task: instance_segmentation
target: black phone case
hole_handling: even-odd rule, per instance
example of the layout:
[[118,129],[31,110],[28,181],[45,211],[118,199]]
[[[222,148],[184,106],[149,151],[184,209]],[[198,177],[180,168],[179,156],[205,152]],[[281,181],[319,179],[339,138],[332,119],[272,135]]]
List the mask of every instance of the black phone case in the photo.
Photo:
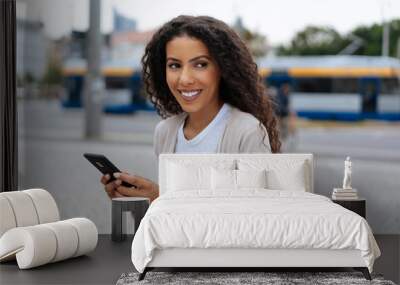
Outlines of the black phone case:
[[[109,174],[110,178],[109,183],[117,179],[113,176],[113,173],[117,172],[121,172],[114,164],[103,155],[99,154],[86,153],[82,155],[94,166],[103,174]],[[121,185],[127,187],[134,187],[134,186],[128,183],[123,181]]]

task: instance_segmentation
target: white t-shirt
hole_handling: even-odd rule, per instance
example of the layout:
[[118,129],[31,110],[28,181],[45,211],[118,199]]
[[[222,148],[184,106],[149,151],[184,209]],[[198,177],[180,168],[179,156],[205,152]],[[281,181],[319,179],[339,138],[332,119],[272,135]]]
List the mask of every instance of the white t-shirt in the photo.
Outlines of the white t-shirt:
[[229,105],[225,103],[214,118],[209,124],[209,125],[193,138],[189,140],[186,139],[184,135],[183,129],[184,121],[179,128],[177,136],[177,143],[175,149],[175,153],[216,153],[224,131],[228,121],[231,109]]

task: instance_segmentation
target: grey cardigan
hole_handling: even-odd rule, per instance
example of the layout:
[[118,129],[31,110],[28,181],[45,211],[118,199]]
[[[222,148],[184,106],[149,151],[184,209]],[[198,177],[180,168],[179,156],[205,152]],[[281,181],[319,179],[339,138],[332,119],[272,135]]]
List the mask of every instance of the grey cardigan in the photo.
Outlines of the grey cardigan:
[[[263,125],[260,126],[260,122],[251,114],[243,112],[233,106],[231,115],[225,129],[221,140],[218,146],[217,153],[271,153],[268,135]],[[158,157],[160,153],[174,153],[177,140],[178,129],[185,119],[188,113],[183,113],[168,118],[159,122],[155,129],[154,138],[154,147],[155,153]]]

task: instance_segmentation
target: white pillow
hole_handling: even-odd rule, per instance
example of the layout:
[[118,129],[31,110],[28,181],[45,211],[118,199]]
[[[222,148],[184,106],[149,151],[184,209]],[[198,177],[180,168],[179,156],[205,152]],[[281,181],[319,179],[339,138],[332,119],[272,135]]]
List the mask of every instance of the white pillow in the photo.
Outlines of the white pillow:
[[306,161],[302,160],[297,160],[253,159],[239,159],[238,162],[238,168],[241,170],[258,170],[267,169],[267,189],[280,190],[305,191],[309,188],[309,183],[306,178],[308,169],[307,168]]
[[222,189],[231,190],[235,190],[236,188],[236,170],[224,169],[220,169],[212,168],[211,171],[211,184],[212,182],[211,188],[214,190]]
[[210,171],[211,167],[187,166],[183,165],[174,163],[169,163],[168,167],[167,188],[168,191],[181,191],[197,189],[210,189],[211,185]]
[[200,159],[197,157],[194,159],[185,158],[179,159],[175,159],[166,163],[166,179],[165,183],[166,187],[166,191],[174,191],[197,190],[204,190],[211,191],[211,168],[220,169],[235,169],[236,161],[231,159],[211,160],[208,158]]
[[261,169],[263,170],[236,170],[236,174],[237,188],[267,188],[267,173],[266,169]]
[[301,191],[306,192],[307,186],[307,182],[305,178],[305,166],[304,161],[300,163],[295,163],[291,164],[288,168],[280,170],[279,169],[275,169],[268,171],[268,187],[271,189],[282,190]]

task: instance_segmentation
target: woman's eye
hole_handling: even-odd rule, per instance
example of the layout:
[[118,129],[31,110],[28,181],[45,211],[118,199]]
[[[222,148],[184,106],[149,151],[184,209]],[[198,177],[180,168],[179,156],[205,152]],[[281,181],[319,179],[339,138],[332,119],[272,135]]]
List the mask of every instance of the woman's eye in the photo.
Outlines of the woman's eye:
[[175,63],[172,63],[168,64],[168,67],[171,69],[176,69],[180,67],[179,64]]
[[197,64],[196,62],[196,67],[202,68],[206,67],[208,63],[206,62],[198,62]]

